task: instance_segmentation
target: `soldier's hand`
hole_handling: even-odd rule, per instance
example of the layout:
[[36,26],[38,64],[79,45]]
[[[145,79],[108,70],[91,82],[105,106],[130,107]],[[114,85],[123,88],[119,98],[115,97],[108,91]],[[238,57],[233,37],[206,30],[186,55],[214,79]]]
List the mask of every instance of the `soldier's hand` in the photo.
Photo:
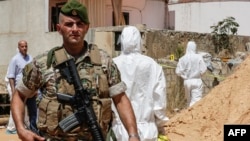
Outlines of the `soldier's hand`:
[[22,129],[24,130],[18,130],[18,135],[20,140],[21,138],[21,141],[45,141],[45,138],[44,138],[40,136],[39,136],[31,131],[26,129]]

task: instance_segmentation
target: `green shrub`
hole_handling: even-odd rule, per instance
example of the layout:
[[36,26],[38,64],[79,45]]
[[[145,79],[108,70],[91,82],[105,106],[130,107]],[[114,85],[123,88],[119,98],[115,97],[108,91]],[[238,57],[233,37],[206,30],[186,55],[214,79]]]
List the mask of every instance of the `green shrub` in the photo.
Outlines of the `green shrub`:
[[236,22],[234,17],[229,17],[223,20],[218,22],[217,25],[213,26],[210,26],[211,29],[213,29],[212,34],[212,40],[215,47],[215,53],[219,53],[222,49],[227,49],[231,52],[229,53],[233,53],[233,50],[230,41],[230,35],[236,35],[238,30],[239,24]]

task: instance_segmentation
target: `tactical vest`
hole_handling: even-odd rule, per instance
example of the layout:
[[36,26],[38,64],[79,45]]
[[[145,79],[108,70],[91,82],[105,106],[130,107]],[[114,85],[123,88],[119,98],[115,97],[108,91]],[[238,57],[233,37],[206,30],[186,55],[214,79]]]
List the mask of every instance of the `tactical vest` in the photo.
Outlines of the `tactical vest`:
[[[44,90],[42,90],[43,94],[43,97],[39,104],[39,110],[38,127],[40,131],[53,138],[58,138],[58,140],[73,140],[80,139],[88,141],[93,139],[89,130],[86,123],[84,123],[80,126],[74,129],[68,133],[63,132],[58,125],[59,122],[68,116],[74,113],[75,109],[68,105],[57,102],[56,92],[70,95],[74,95],[75,93],[74,87],[67,82],[64,78],[59,75],[61,73],[55,72],[54,68],[50,66],[50,64],[54,65],[55,54],[61,52],[59,51],[65,49],[61,47],[56,47],[49,51],[47,59],[47,69],[43,69],[45,70],[47,75],[46,80],[48,87]],[[102,67],[100,52],[96,45],[89,45],[89,57],[87,57],[83,60],[79,62],[76,62],[77,70],[84,88],[91,94],[92,100],[92,104],[99,124],[105,138],[110,128],[112,118],[111,103],[111,99],[109,96],[109,89],[107,77],[105,73],[105,68]],[[49,87],[50,84],[53,87]],[[52,90],[55,88],[57,90]]]

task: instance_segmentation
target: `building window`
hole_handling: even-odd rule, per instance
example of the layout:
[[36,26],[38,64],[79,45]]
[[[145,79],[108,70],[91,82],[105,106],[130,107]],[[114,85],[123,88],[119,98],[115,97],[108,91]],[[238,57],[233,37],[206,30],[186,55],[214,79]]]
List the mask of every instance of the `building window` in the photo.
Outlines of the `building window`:
[[56,26],[56,24],[58,24],[59,15],[61,7],[68,1],[66,0],[49,0],[48,13],[48,28],[50,32],[57,31]]
[[168,15],[169,15],[168,21],[168,25],[167,29],[174,30],[175,30],[175,11],[169,11]]
[[121,32],[115,32],[115,51],[121,51],[121,39],[120,41]]
[[[123,12],[124,19],[125,21],[125,25],[129,25],[129,13],[127,12]],[[115,26],[115,20],[114,11],[112,14],[113,22],[113,26]]]
[[129,13],[127,12],[123,12],[123,15],[125,20],[125,24],[128,25],[129,25]]

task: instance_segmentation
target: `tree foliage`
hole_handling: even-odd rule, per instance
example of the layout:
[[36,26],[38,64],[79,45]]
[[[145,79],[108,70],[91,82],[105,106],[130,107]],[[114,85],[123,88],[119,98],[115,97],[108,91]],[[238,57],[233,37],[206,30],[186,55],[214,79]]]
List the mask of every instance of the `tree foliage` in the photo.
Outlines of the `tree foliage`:
[[212,38],[215,48],[215,52],[218,53],[223,49],[227,49],[232,53],[233,51],[230,42],[229,36],[232,35],[237,35],[237,31],[238,31],[239,24],[236,22],[234,17],[227,17],[227,18],[223,20],[218,22],[217,25],[213,26],[211,26],[209,27],[213,30],[212,33]]

